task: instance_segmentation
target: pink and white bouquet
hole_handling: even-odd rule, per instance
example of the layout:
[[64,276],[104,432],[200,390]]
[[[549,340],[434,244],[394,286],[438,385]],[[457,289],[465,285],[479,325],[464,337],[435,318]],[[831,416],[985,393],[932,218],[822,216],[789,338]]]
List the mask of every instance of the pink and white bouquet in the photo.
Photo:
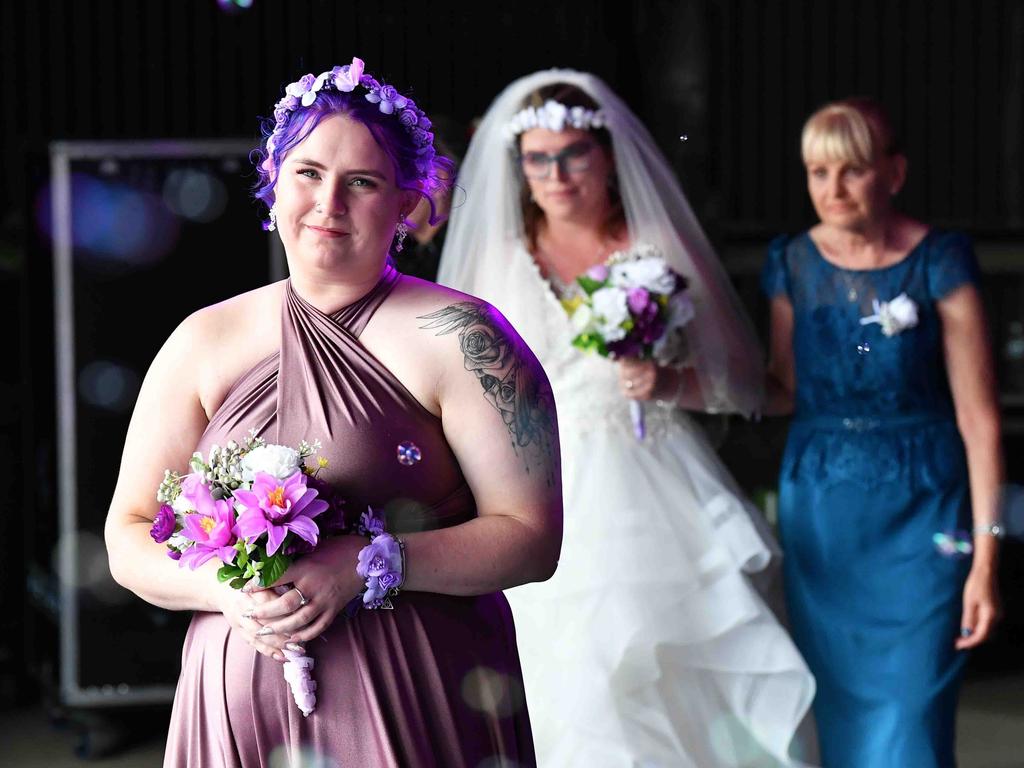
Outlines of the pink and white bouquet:
[[[695,309],[687,290],[687,279],[670,268],[661,253],[652,245],[640,244],[631,249],[613,253],[605,263],[594,266],[575,280],[582,292],[561,302],[570,316],[575,336],[572,341],[574,346],[609,358],[630,357],[655,360],[659,365],[679,365],[685,361],[687,350],[684,328],[694,317]],[[638,401],[630,401],[634,430],[638,439],[643,439],[645,432],[643,405]]]
[[[313,551],[322,534],[345,531],[342,503],[315,474],[328,463],[320,456],[312,470],[305,461],[318,452],[321,444],[302,441],[297,448],[269,443],[252,433],[240,444],[230,440],[224,447],[212,446],[206,459],[197,451],[189,461],[192,472],[184,475],[167,469],[156,496],[161,505],[149,533],[156,542],[166,544],[169,556],[192,570],[215,558],[222,562],[217,574],[220,580],[239,590],[251,582],[266,588],[279,582],[296,555]],[[314,660],[298,652],[287,652],[284,673],[299,707],[306,716],[314,709],[316,684],[309,675]]]

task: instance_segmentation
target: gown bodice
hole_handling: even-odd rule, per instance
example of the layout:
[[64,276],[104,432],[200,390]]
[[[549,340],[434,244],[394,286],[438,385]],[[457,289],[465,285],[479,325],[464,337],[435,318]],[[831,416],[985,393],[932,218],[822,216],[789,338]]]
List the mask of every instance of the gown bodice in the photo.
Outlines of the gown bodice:
[[[968,239],[960,233],[943,233],[932,230],[902,260],[886,268],[870,270],[844,270],[824,258],[807,232],[792,238],[780,237],[771,244],[762,279],[768,296],[785,293],[792,303],[794,316],[793,342],[796,379],[796,418],[822,416],[886,418],[919,414],[950,416],[953,409],[944,360],[941,320],[935,303],[963,283],[977,281],[977,267]],[[861,323],[875,313],[874,301],[889,302],[904,293],[917,305],[917,325],[886,337],[879,322]]]
[[[389,266],[376,286],[362,298],[328,316],[301,297],[288,281],[282,306],[282,336],[281,349],[258,363],[237,381],[209,423],[197,449],[206,453],[211,445],[239,439],[252,429],[269,441],[296,447],[301,440],[322,442],[320,454],[329,462],[319,475],[343,498],[350,525],[368,505],[384,513],[389,530],[400,532],[444,527],[463,521],[474,515],[473,500],[455,457],[444,436],[440,420],[424,408],[399,380],[359,342],[359,335],[398,282],[400,274]],[[419,461],[399,461],[399,445],[418,448]],[[417,452],[403,451],[406,457]]]

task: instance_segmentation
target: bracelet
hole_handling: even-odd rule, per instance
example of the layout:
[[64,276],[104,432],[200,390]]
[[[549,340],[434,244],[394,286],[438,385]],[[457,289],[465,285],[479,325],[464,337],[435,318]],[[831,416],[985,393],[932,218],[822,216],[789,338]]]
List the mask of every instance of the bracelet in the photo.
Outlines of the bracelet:
[[996,522],[978,525],[973,528],[973,535],[987,535],[999,539],[1003,538],[1006,532],[1004,527],[1000,524]]
[[365,580],[365,587],[359,595],[363,608],[393,610],[392,597],[397,597],[404,582],[405,566],[405,543],[401,540],[384,530],[383,521],[374,515],[371,509],[361,517],[360,532],[365,531],[371,542],[359,551],[356,569],[357,574]]

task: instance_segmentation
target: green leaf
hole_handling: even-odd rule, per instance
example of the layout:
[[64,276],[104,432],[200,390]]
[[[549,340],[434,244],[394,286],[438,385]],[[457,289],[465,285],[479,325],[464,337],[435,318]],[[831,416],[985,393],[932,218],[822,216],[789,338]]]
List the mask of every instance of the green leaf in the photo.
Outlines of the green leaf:
[[240,568],[230,565],[224,565],[217,571],[218,580],[223,583],[237,577],[241,576],[243,572]]
[[587,295],[591,295],[599,289],[604,286],[604,282],[595,280],[585,275],[577,277],[576,281],[587,294]]
[[266,559],[263,565],[261,572],[260,582],[262,586],[268,587],[279,581],[291,563],[291,557],[285,555],[280,552]]
[[239,552],[236,559],[236,562],[239,567],[244,568],[246,567],[249,561],[249,557],[245,550],[244,546]]
[[235,589],[241,589],[248,583],[247,579],[239,577],[231,580],[229,586]]

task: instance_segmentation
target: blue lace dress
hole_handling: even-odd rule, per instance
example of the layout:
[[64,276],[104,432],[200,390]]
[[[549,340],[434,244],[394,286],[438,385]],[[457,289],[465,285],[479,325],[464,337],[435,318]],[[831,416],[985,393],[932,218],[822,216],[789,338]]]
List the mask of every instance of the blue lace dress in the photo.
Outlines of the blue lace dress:
[[[876,270],[844,270],[825,260],[807,233],[773,241],[761,280],[768,296],[786,295],[793,305],[796,405],[780,476],[780,521],[788,605],[795,639],[819,684],[814,706],[825,767],[922,768],[953,765],[956,699],[965,655],[953,649],[959,630],[962,589],[970,562],[939,556],[932,543],[933,533],[971,527],[966,461],[945,369],[941,323],[935,303],[961,285],[978,281],[978,268],[969,242],[963,234],[931,232],[901,262]],[[887,336],[878,323],[862,324],[861,319],[874,314],[873,300],[890,301],[904,292],[918,306],[918,325]]]

